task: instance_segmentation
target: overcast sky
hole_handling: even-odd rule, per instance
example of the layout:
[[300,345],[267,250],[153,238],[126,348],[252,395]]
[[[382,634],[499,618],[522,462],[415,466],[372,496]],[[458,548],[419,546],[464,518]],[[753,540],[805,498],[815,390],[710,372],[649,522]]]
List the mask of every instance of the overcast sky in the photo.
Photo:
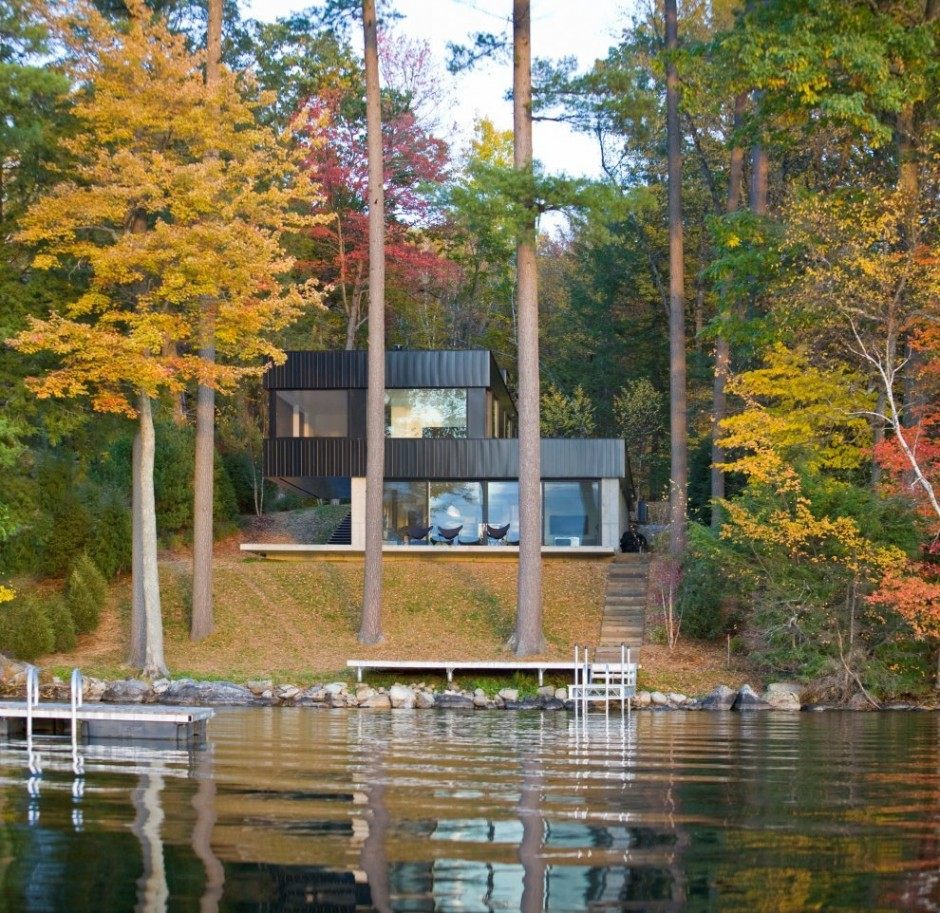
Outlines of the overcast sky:
[[[445,72],[446,42],[466,43],[470,34],[480,31],[510,31],[511,0],[395,0],[394,7],[404,15],[395,28],[410,36],[427,40],[437,60],[441,79],[449,82],[453,101],[452,115],[458,134],[451,139],[459,151],[464,147],[475,117],[488,116],[501,128],[511,128],[511,103],[504,99],[512,80],[511,62],[488,63],[474,71],[452,78]],[[633,5],[632,0],[532,0],[533,57],[556,58],[575,55],[582,69],[604,55],[623,29]],[[599,157],[595,141],[560,124],[536,123],[534,130],[535,156],[552,172],[596,176],[599,171]],[[248,0],[243,13],[254,18],[269,20],[313,5],[307,0]]]

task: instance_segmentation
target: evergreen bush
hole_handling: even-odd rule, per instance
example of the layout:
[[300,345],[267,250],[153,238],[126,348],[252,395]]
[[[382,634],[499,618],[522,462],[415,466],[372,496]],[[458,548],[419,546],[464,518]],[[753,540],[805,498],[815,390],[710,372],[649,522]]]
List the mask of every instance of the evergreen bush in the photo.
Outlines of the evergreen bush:
[[0,651],[23,661],[30,661],[42,655],[52,652],[55,646],[55,635],[44,604],[34,595],[18,595],[15,599],[0,606]]
[[76,632],[72,615],[64,599],[58,594],[45,600],[44,610],[52,630],[55,651],[62,652],[73,649],[76,642]]
[[107,582],[99,569],[87,554],[82,554],[76,561],[69,576],[66,594],[67,603],[77,633],[84,633],[92,631],[97,627],[102,609],[106,601],[108,589]]
[[88,548],[88,554],[106,579],[112,579],[120,573],[128,571],[131,567],[132,549],[132,525],[130,511],[117,497],[113,496],[106,499],[99,508],[95,520],[92,537]]

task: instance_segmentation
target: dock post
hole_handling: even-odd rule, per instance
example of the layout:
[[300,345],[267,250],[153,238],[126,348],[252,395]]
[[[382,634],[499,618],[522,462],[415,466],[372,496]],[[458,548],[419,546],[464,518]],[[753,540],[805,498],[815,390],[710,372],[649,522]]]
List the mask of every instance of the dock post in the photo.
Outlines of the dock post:
[[579,645],[576,644],[574,648],[574,686],[571,693],[574,700],[574,712],[576,727],[578,720],[578,706],[579,702],[578,685],[579,651]]

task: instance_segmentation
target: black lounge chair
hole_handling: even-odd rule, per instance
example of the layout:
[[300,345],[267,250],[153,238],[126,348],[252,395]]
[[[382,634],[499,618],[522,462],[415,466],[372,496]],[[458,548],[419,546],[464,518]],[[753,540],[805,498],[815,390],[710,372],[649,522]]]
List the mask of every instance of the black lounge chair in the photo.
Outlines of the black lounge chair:
[[463,527],[462,525],[452,528],[443,528],[438,525],[438,534],[445,540],[448,545],[453,545],[460,533]]
[[487,538],[500,542],[506,538],[510,528],[510,523],[500,527],[495,527],[488,524],[486,526],[486,534]]
[[429,534],[432,528],[431,526],[407,526],[406,531],[409,544],[413,544],[417,542],[426,541]]

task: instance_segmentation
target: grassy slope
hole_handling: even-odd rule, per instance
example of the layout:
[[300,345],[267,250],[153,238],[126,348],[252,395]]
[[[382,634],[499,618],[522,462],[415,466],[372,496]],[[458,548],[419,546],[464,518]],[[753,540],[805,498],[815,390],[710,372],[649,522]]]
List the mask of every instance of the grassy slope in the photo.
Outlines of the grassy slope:
[[[174,674],[239,679],[262,677],[304,682],[338,675],[349,658],[428,659],[511,659],[504,645],[513,627],[516,577],[516,562],[397,559],[385,562],[385,643],[368,649],[356,642],[362,583],[362,561],[270,561],[219,556],[215,571],[216,633],[197,645],[188,640],[189,563],[184,559],[165,560],[161,565],[167,660]],[[599,632],[606,563],[580,560],[544,562],[546,656],[568,659],[574,642],[595,643]],[[127,635],[129,588],[127,580],[118,583],[98,631],[81,638],[75,651],[45,659],[42,665],[81,666],[88,674],[110,676],[128,673],[122,666]]]

